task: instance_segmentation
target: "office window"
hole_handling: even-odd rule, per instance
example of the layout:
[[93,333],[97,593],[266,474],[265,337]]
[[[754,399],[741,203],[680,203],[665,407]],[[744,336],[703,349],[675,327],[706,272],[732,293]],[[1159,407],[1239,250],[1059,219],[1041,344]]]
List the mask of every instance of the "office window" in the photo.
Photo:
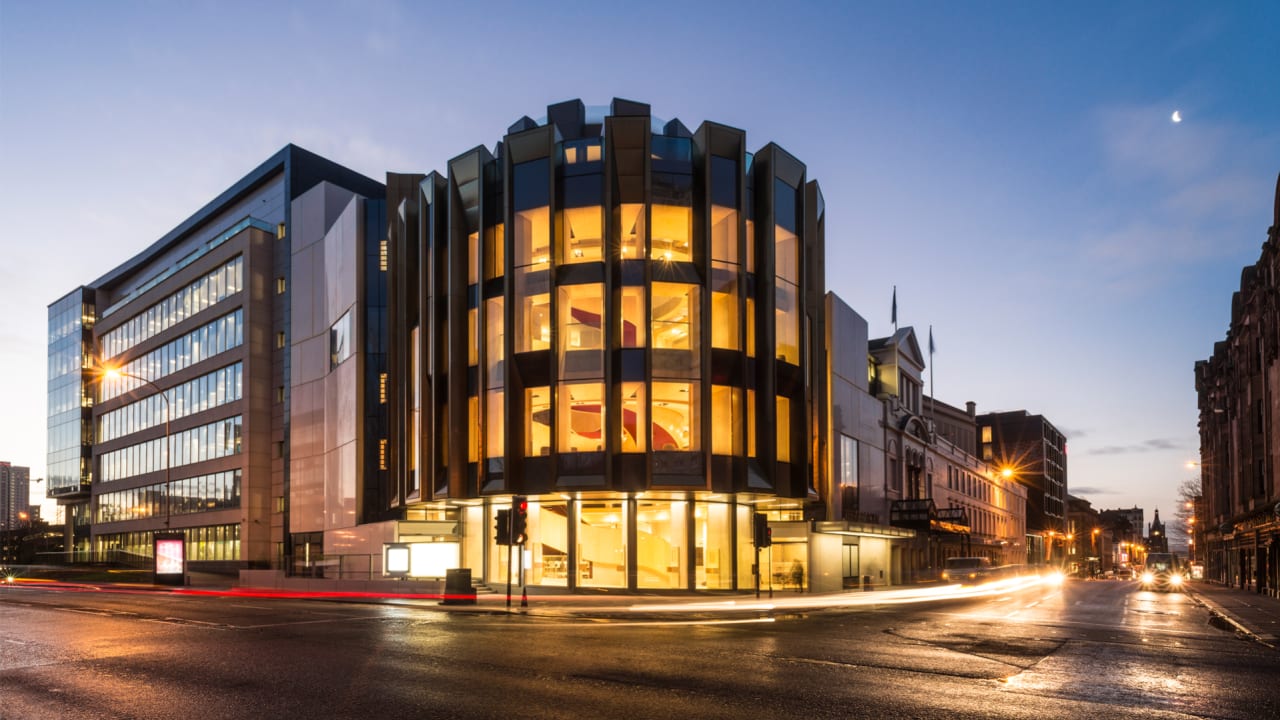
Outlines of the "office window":
[[330,370],[332,370],[351,356],[353,351],[354,331],[352,314],[348,311],[331,326],[330,333]]
[[549,159],[543,158],[514,165],[512,174],[514,241],[514,267],[532,267],[536,269],[548,268],[551,254],[550,182]]
[[700,345],[697,340],[698,328],[695,314],[698,309],[698,286],[689,284],[654,282],[652,286],[652,325],[651,330],[654,348],[669,349],[698,350]]
[[743,434],[739,426],[742,415],[742,389],[736,387],[721,385],[711,385],[711,412],[712,452],[716,454],[741,456],[743,452]]
[[524,454],[531,457],[551,455],[551,400],[550,389],[547,385],[526,389],[525,401],[526,415],[524,426]]
[[646,234],[645,205],[640,203],[624,203],[614,208],[614,233],[613,242],[621,259],[638,259],[643,258],[646,242]]
[[601,283],[559,286],[558,297],[560,362],[559,367],[561,379],[603,378],[603,347],[604,288]]
[[697,383],[677,382],[655,382],[651,383],[653,396],[651,405],[652,421],[652,442],[654,451],[690,451],[699,449],[698,388]]
[[276,294],[285,294],[287,287],[285,278],[281,276],[276,278]]
[[561,383],[557,390],[557,407],[556,430],[558,438],[557,448],[561,452],[588,451],[602,451],[604,440],[604,383],[589,383]]
[[622,383],[621,391],[622,403],[621,413],[622,435],[622,452],[644,452],[646,448],[646,439],[648,435],[646,422],[647,410],[645,399],[645,384],[641,382]]

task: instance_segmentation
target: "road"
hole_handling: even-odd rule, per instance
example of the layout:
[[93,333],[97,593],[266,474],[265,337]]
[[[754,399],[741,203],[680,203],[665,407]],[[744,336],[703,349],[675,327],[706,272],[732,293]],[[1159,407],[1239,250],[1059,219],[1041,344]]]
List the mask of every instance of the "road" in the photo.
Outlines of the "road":
[[496,718],[1056,718],[1280,718],[1280,653],[1210,626],[1208,613],[1184,595],[1143,592],[1131,581],[1071,582],[1061,587],[1041,585],[979,597],[914,603],[722,613],[704,608],[670,613],[614,608],[588,616],[538,601],[531,616],[448,610],[424,603],[354,603],[0,587],[0,718],[7,720],[54,718]]

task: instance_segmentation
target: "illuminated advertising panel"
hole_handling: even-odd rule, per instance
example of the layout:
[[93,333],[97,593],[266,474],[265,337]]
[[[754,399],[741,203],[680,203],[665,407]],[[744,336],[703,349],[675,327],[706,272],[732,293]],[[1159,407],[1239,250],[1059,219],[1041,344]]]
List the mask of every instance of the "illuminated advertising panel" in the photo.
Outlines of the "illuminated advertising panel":
[[185,537],[180,534],[158,534],[154,538],[155,582],[159,583],[180,585],[184,583],[185,569]]
[[413,543],[409,545],[410,557],[409,575],[413,577],[445,577],[447,569],[458,568],[461,559],[460,543],[454,542],[437,542],[433,543]]
[[410,550],[408,545],[400,544],[388,545],[384,546],[385,551],[384,566],[386,575],[402,577],[409,574],[410,568]]

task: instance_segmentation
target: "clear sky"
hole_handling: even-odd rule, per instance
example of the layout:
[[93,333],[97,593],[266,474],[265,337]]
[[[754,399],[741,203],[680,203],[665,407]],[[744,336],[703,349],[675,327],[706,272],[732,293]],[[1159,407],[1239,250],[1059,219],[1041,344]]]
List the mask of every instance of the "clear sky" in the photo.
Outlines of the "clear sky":
[[890,299],[896,285],[900,324],[935,333],[934,377],[938,399],[959,406],[972,399],[981,411],[1025,409],[1045,416],[1069,437],[1069,490],[1103,508],[1138,506],[1170,515],[1199,443],[1192,365],[1224,338],[1242,268],[1256,262],[1270,222],[1280,157],[1280,3],[806,2],[481,3],[383,2],[0,2],[0,399],[0,457],[45,476],[46,306],[149,245],[289,141],[381,180],[386,172],[443,170],[448,159],[478,145],[493,146],[513,121],[569,98],[600,106],[617,97],[647,102],[656,115],[695,128],[704,119],[744,128],[752,149],[774,141],[806,163],[827,201],[828,286],[868,320],[873,337],[891,333]]

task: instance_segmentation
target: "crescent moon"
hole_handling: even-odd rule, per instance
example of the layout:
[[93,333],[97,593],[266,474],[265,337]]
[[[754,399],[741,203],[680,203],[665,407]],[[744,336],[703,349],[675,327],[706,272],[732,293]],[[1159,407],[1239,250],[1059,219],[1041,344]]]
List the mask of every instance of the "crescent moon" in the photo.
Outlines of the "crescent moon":
[[1179,123],[1183,120],[1179,110],[1175,110],[1171,116],[1171,121],[1174,123]]

